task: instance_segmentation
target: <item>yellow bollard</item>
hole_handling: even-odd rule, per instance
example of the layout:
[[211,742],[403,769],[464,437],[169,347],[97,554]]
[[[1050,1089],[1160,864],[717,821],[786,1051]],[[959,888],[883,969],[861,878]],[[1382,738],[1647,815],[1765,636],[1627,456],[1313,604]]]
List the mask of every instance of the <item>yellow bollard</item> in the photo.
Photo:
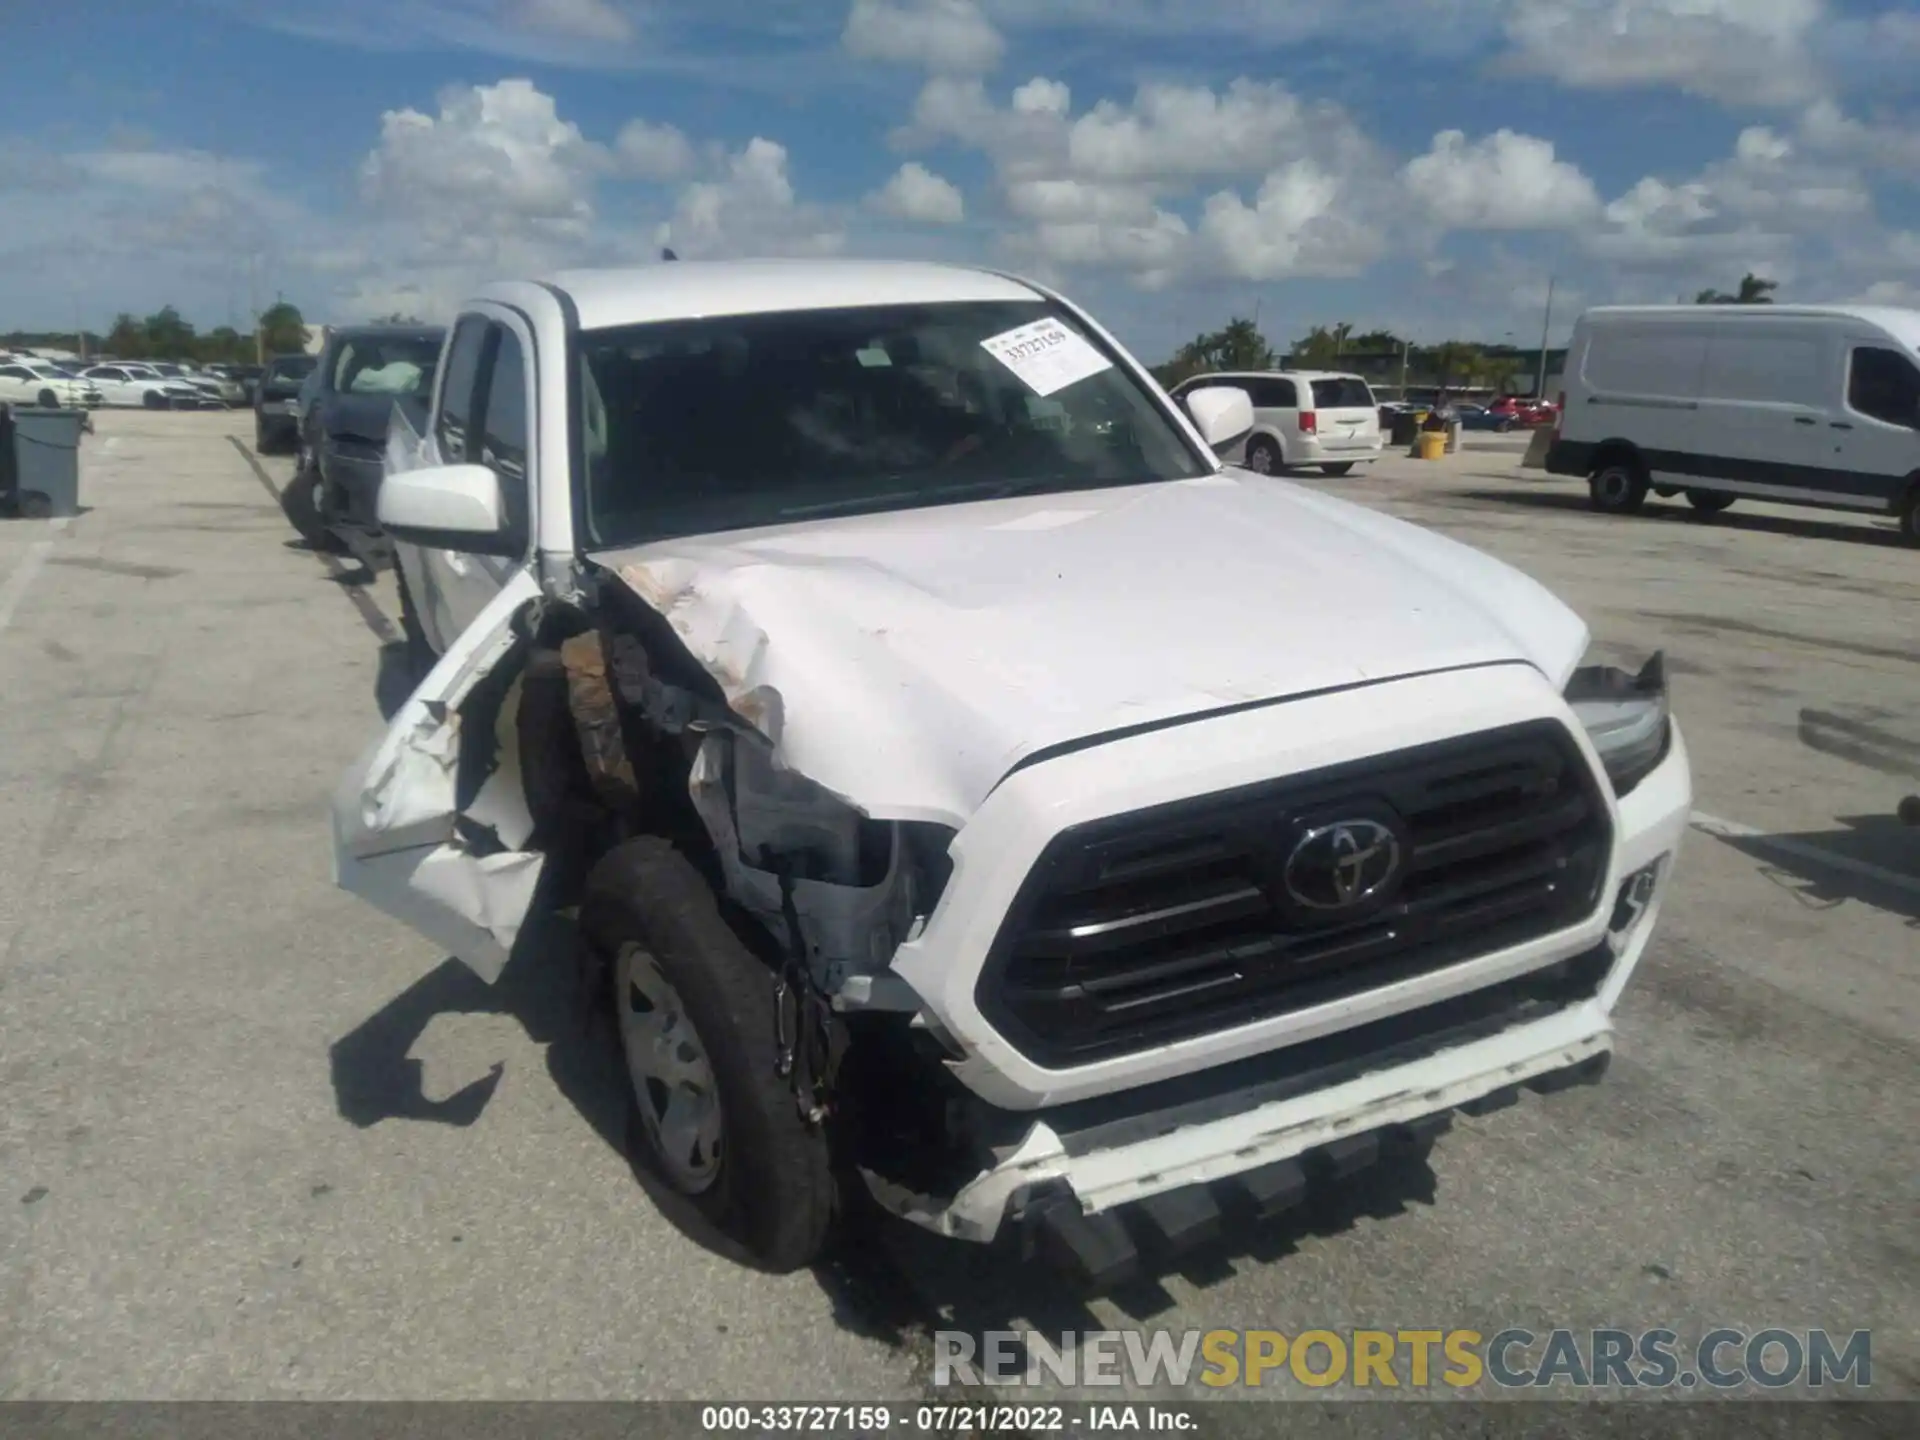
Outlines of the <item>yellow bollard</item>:
[[1417,445],[1419,458],[1423,460],[1440,460],[1446,452],[1447,436],[1444,432],[1432,431],[1422,431],[1418,437]]

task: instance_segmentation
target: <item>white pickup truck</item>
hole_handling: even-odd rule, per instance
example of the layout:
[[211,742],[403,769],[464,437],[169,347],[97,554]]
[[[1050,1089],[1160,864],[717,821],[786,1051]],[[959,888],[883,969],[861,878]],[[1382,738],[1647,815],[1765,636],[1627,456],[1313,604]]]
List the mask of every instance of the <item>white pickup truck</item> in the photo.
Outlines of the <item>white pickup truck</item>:
[[425,434],[396,424],[376,509],[397,550],[407,637],[425,678],[335,796],[336,879],[491,978],[513,965],[582,964],[616,1009],[640,1158],[764,1267],[806,1264],[853,1196],[948,1236],[1033,1246],[1100,1285],[1215,1231],[1224,1212],[1280,1210],[1311,1180],[1432,1139],[1452,1113],[1598,1076],[1613,1047],[1612,1011],[1651,934],[1690,808],[1689,766],[1657,656],[1636,673],[1585,664],[1586,626],[1536,582],[1481,553],[1397,520],[1218,460],[1254,423],[1244,391],[1208,386],[1175,402],[1092,318],[1045,287],[992,272],[921,264],[841,261],[659,265],[486,288],[450,329]]

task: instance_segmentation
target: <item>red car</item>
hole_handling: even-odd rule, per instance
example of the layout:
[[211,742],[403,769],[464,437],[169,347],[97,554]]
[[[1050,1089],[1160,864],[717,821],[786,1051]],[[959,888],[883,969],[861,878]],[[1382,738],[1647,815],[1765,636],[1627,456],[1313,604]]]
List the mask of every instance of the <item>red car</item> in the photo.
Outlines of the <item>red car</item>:
[[1526,397],[1508,395],[1496,398],[1489,407],[1490,413],[1517,426],[1551,423],[1556,416],[1555,408],[1549,403]]

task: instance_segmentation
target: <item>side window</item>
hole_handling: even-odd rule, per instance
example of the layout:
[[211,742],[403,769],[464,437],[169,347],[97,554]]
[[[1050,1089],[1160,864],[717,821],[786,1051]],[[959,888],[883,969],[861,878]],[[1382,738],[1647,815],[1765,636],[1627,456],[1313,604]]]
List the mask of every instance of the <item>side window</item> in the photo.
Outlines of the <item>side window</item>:
[[448,354],[439,410],[435,420],[435,432],[442,461],[451,465],[468,461],[481,363],[490,326],[483,318],[469,317],[459,322]]
[[502,327],[494,326],[495,343],[480,421],[477,462],[491,468],[498,478],[510,533],[523,540],[527,536],[529,431],[524,357],[518,337]]
[[0,376],[9,379],[23,380],[32,378],[28,372],[19,367],[7,366],[0,368]]
[[1892,424],[1920,427],[1920,371],[1904,354],[1885,348],[1859,346],[1852,350],[1848,395],[1849,406],[1857,412]]
[[1298,407],[1298,397],[1295,382],[1283,379],[1271,379],[1254,382],[1255,405],[1259,408],[1276,409],[1293,409]]

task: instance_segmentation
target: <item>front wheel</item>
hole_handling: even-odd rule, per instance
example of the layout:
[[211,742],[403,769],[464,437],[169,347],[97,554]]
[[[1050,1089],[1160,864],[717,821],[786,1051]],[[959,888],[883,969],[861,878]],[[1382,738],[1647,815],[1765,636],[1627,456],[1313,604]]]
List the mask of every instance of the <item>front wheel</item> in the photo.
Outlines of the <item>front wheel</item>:
[[1604,513],[1625,514],[1639,510],[1644,503],[1649,486],[1648,480],[1636,462],[1626,459],[1608,461],[1590,477],[1590,501],[1593,508]]
[[790,1082],[777,1073],[774,975],[725,920],[706,881],[686,856],[660,837],[640,837],[610,851],[589,874],[579,922],[587,941],[611,968],[619,1039],[630,1084],[629,1132],[637,1159],[761,1266],[778,1273],[799,1269],[821,1254],[833,1221],[835,1192],[827,1135],[801,1117]]
[[1725,511],[1735,502],[1736,497],[1729,494],[1688,488],[1685,492],[1685,498],[1693,509],[1703,514],[1715,514]]
[[1903,538],[1909,545],[1920,546],[1920,483],[1916,483],[1910,490],[1900,515],[1900,531]]
[[168,408],[167,398],[159,391],[147,391],[142,394],[141,404],[143,408],[150,410],[162,410]]
[[1245,449],[1244,467],[1261,474],[1274,474],[1282,468],[1283,458],[1278,446],[1270,438],[1259,436],[1249,441]]
[[341,547],[325,522],[322,510],[322,494],[324,483],[317,468],[299,467],[280,495],[283,511],[296,532],[316,551],[332,553]]
[[1355,467],[1353,462],[1333,462],[1320,465],[1321,473],[1327,476],[1338,478],[1350,474]]
[[39,407],[51,409],[59,408],[59,398],[52,389],[41,389],[36,398],[36,403]]

